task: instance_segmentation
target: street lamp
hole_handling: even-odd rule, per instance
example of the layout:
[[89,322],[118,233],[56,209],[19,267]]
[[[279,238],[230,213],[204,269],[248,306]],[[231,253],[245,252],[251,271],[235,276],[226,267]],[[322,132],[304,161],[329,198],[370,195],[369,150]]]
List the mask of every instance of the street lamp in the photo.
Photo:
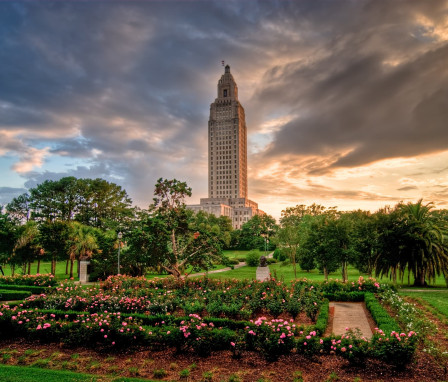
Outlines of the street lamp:
[[122,233],[120,230],[117,235],[119,241],[118,244],[118,258],[117,275],[121,274],[120,273],[120,255],[121,245]]
[[264,254],[266,258],[267,254],[267,244],[269,240],[268,239],[268,234],[264,234],[264,233],[260,235],[264,238],[264,245],[265,243],[264,249],[265,247],[265,252]]

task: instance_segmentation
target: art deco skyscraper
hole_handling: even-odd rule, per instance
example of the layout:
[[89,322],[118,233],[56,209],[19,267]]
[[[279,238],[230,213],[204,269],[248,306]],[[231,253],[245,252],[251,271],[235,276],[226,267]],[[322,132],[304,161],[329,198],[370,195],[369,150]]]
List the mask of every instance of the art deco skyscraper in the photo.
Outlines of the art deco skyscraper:
[[247,134],[244,109],[238,100],[238,87],[230,71],[230,66],[226,65],[224,73],[218,82],[217,91],[217,97],[210,107],[210,116],[208,126],[209,150],[209,187],[208,194],[209,198],[247,198],[248,193],[247,182]]
[[224,73],[218,82],[217,97],[210,107],[210,116],[208,124],[209,154],[209,171],[208,198],[200,198],[200,204],[186,206],[195,212],[204,211],[218,216],[226,216],[231,219],[233,227],[238,229],[255,215],[264,215],[263,211],[259,210],[257,203],[248,199],[247,164],[247,133],[244,109],[238,100],[238,87],[230,71],[230,67],[226,65]]

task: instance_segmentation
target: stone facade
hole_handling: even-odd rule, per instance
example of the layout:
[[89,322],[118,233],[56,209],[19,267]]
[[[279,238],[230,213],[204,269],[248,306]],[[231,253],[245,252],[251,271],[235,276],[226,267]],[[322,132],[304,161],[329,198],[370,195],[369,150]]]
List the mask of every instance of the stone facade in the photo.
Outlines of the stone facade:
[[196,212],[201,211],[212,213],[218,217],[223,215],[230,217],[234,228],[239,228],[253,216],[265,214],[258,208],[258,204],[248,199],[247,164],[247,132],[244,109],[238,99],[238,87],[230,71],[230,67],[226,65],[224,73],[218,82],[217,97],[210,107],[210,114],[208,126],[209,159],[208,190],[208,198],[200,199],[200,204],[187,206]]

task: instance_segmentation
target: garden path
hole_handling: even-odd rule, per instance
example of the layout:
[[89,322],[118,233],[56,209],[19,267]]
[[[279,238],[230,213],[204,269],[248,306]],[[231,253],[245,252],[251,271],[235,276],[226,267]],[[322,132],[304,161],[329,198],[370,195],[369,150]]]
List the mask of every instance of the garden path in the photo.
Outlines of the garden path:
[[346,328],[349,328],[353,330],[359,329],[361,335],[368,339],[372,338],[372,331],[364,308],[363,303],[351,302],[330,302],[330,308],[334,306],[334,315],[332,332],[336,335],[342,335],[346,333]]
[[[218,273],[224,272],[232,270],[232,268],[231,267],[228,267],[220,269],[206,272],[202,272],[189,275],[189,277],[193,277],[202,276],[207,274]],[[246,264],[245,262],[239,262],[238,264],[233,266],[233,270],[239,268],[247,265]],[[273,253],[275,252],[271,252],[265,257],[271,258],[273,257]]]

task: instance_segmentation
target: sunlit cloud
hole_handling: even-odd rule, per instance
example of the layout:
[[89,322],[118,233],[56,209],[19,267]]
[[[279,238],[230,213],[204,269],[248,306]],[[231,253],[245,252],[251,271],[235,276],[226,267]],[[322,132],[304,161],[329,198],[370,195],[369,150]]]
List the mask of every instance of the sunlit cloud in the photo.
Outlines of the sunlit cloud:
[[0,201],[24,190],[15,183],[11,188],[7,180],[22,178],[26,188],[48,179],[57,179],[63,176],[100,177],[119,182],[139,205],[146,207],[152,199],[153,186],[159,177],[185,179],[193,188],[192,203],[207,195],[208,148],[207,129],[209,106],[215,99],[217,82],[222,73],[221,60],[229,64],[239,88],[239,99],[245,109],[249,144],[249,197],[259,203],[262,209],[278,217],[282,209],[290,205],[318,203],[345,209],[361,208],[374,210],[386,204],[423,199],[448,207],[448,131],[445,124],[448,119],[448,6],[446,1],[381,2],[373,0],[361,0],[356,2],[307,0],[297,2],[253,1],[130,2],[96,3],[70,2],[0,2],[0,48],[2,63],[0,77],[0,168],[5,169],[0,186]]

